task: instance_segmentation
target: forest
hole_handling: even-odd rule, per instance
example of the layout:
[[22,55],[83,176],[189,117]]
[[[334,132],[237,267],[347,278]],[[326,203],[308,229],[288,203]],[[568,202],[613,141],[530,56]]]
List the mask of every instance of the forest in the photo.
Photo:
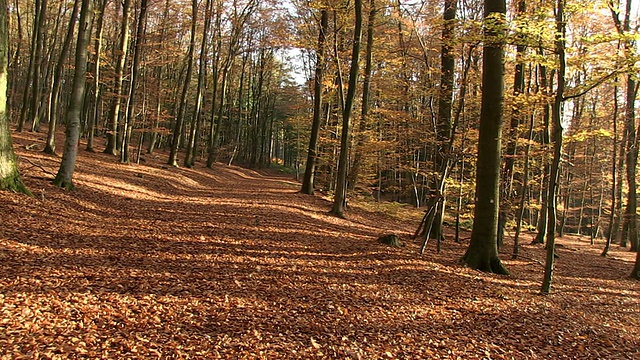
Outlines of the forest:
[[635,358],[640,348],[640,263],[636,174],[640,131],[636,113],[640,66],[640,4],[635,0],[289,0],[0,0],[0,190],[0,331],[0,354],[9,358],[279,358]]

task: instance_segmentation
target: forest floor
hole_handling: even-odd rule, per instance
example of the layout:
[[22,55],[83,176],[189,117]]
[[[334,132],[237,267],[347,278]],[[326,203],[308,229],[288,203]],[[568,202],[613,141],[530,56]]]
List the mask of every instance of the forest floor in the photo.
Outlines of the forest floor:
[[[81,151],[74,176],[76,189],[68,192],[50,185],[61,158],[43,154],[44,134],[13,134],[23,178],[35,197],[0,191],[0,358],[146,358],[246,358],[429,359],[433,358],[484,359],[640,359],[640,283],[629,279],[634,255],[616,245],[606,259],[599,256],[603,242],[590,246],[588,238],[562,237],[551,295],[539,295],[545,251],[525,238],[521,252],[526,258],[511,260],[506,249],[502,259],[511,273],[510,277],[481,273],[458,264],[467,244],[444,241],[442,252],[437,253],[433,242],[421,256],[418,241],[409,239],[422,214],[417,211],[412,221],[350,207],[344,220],[329,215],[330,202],[322,197],[301,195],[297,181],[282,175],[219,164],[211,171],[198,164],[194,169],[165,167],[166,155],[146,156],[143,165],[124,165],[109,155]],[[398,233],[407,246],[395,249],[376,242],[378,235]]]

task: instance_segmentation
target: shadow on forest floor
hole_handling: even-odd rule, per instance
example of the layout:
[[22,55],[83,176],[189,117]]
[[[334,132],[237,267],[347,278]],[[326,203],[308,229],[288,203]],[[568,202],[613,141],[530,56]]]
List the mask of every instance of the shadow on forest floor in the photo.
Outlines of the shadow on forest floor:
[[[544,251],[540,246],[524,245],[520,260],[503,259],[512,276],[487,275],[459,266],[458,260],[467,245],[446,241],[440,254],[432,242],[423,256],[418,253],[419,242],[409,239],[421,215],[413,223],[352,207],[344,220],[329,215],[330,203],[325,199],[297,193],[297,183],[289,177],[219,164],[213,170],[198,165],[192,169],[166,167],[163,154],[147,155],[142,165],[124,165],[106,154],[81,152],[75,176],[76,190],[70,192],[53,187],[47,179],[57,170],[59,158],[24,148],[28,144],[44,142],[37,134],[15,134],[15,143],[25,181],[36,194],[35,198],[0,192],[0,212],[3,221],[0,242],[0,354],[64,354],[68,356],[102,357],[291,358],[542,358],[566,356],[576,358],[638,358],[640,342],[640,284],[627,278],[634,256],[616,247],[609,258],[599,257],[600,243],[593,247],[578,237],[562,238],[552,295],[538,296]],[[394,249],[377,243],[377,236],[390,232],[398,233],[408,246]]]

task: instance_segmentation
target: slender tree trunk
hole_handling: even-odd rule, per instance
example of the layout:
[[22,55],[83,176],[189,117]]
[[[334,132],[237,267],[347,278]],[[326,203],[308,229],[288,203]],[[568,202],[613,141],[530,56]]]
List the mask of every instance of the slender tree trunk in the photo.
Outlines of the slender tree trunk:
[[[162,115],[163,83],[164,64],[161,64],[156,67],[156,76],[158,80],[158,88],[156,92],[156,115],[153,121],[151,137],[147,153],[152,154],[155,150],[158,139],[158,133],[156,130],[160,122]],[[165,45],[164,43],[166,35],[166,31],[169,11],[170,7],[170,0],[165,0],[162,25],[160,36],[160,40],[158,46],[163,50]],[[160,59],[164,59],[164,55],[163,57]]]
[[78,35],[75,57],[75,67],[72,88],[71,98],[67,110],[66,121],[67,123],[65,143],[62,160],[57,174],[53,182],[54,185],[68,189],[73,189],[72,175],[74,171],[78,150],[78,144],[80,133],[80,118],[82,114],[86,83],[86,74],[88,54],[88,47],[91,36],[91,26],[93,14],[93,0],[82,0],[82,6],[80,12],[80,17]]
[[617,232],[616,214],[617,204],[617,167],[618,133],[618,129],[617,125],[618,121],[618,86],[614,86],[613,105],[613,131],[611,173],[611,198],[609,222],[609,228],[607,236],[606,243],[601,256],[606,257]]
[[445,187],[448,170],[451,159],[453,131],[452,120],[452,109],[455,63],[454,43],[455,31],[455,17],[457,9],[457,0],[445,0],[443,4],[443,21],[441,55],[441,70],[438,105],[438,113],[436,121],[436,130],[437,150],[435,158],[436,171],[439,171],[435,185],[439,192],[438,195],[443,197],[442,201],[437,203],[436,211],[431,236],[436,239],[443,239],[443,233],[444,210],[446,205]]
[[558,0],[556,12],[556,27],[555,50],[559,60],[559,67],[557,73],[557,86],[552,111],[553,129],[554,157],[551,166],[551,170],[549,179],[548,204],[547,210],[548,214],[547,230],[546,259],[545,269],[541,292],[546,295],[550,292],[554,269],[555,247],[555,236],[557,215],[556,210],[557,190],[559,181],[560,165],[563,140],[562,113],[562,107],[564,99],[565,79],[566,66],[565,57],[565,30],[566,26],[564,12],[565,0]]
[[119,44],[117,51],[115,51],[116,57],[115,75],[113,89],[113,97],[109,113],[109,128],[106,135],[107,142],[104,153],[113,155],[117,155],[117,146],[119,118],[120,118],[121,99],[123,92],[123,86],[124,72],[129,44],[129,17],[131,0],[124,0]]
[[321,9],[320,25],[316,52],[316,65],[314,81],[314,93],[313,116],[312,126],[310,135],[307,159],[302,185],[301,192],[310,195],[314,194],[314,178],[317,159],[318,145],[318,140],[322,116],[323,75],[324,77],[326,37],[328,26],[328,9]]
[[8,88],[10,89],[9,100],[9,112],[7,115],[10,122],[12,117],[11,115],[12,109],[18,108],[17,101],[19,91],[18,90],[19,86],[16,86],[17,80],[23,81],[24,79],[23,75],[17,71],[21,69],[22,61],[22,49],[24,41],[24,34],[22,17],[20,7],[19,0],[14,0],[15,21],[17,30],[18,41],[15,45],[15,52],[11,48],[11,44],[9,44],[9,54],[13,53],[13,59],[9,59],[9,68],[14,70],[9,75],[9,83]]
[[518,211],[516,219],[516,228],[514,238],[513,258],[516,259],[519,253],[519,236],[521,231],[525,208],[526,199],[529,186],[529,173],[530,161],[531,143],[534,131],[534,116],[530,115],[528,135],[528,141],[525,152],[522,184],[519,203]]
[[[38,56],[41,50],[39,50],[42,40],[44,18],[46,14],[46,6],[47,0],[35,0],[34,17],[30,53],[29,62],[23,94],[20,115],[18,122],[17,131],[22,132],[28,116],[34,113],[33,104],[38,104],[36,86],[40,80],[35,81],[39,74],[39,65]],[[31,98],[36,98],[36,101],[29,101],[30,89],[32,89]]]
[[199,57],[198,79],[196,91],[196,99],[190,128],[190,132],[185,155],[184,162],[184,167],[194,167],[195,161],[196,137],[199,131],[203,98],[203,91],[205,79],[205,68],[207,60],[207,48],[208,36],[211,22],[212,2],[211,0],[206,0],[205,16],[205,20]]
[[100,118],[101,112],[101,102],[102,96],[100,82],[101,57],[104,28],[104,15],[107,3],[107,0],[99,0],[100,8],[95,15],[99,16],[94,41],[94,49],[95,53],[93,75],[93,112],[90,116],[87,140],[86,151],[95,152],[94,148],[95,128]]
[[44,45],[44,28],[48,4],[48,0],[42,0],[41,4],[40,15],[38,19],[37,28],[33,30],[36,34],[35,59],[34,61],[35,65],[33,69],[32,94],[30,99],[29,114],[29,119],[32,123],[32,131],[36,132],[39,128],[42,98],[42,79],[43,77],[41,73],[42,69]]
[[179,109],[173,131],[173,135],[172,144],[168,161],[168,164],[172,166],[178,166],[178,153],[183,133],[183,127],[187,104],[187,97],[193,70],[193,61],[195,49],[196,35],[198,2],[198,0],[192,0],[192,16],[190,42],[186,62],[187,60],[187,70],[182,89],[179,105]]
[[[520,126],[523,121],[520,109],[525,91],[524,70],[524,58],[526,47],[524,44],[524,39],[520,39],[521,35],[519,33],[516,48],[516,60],[513,87],[513,98],[514,104],[508,132],[509,135],[507,139],[506,154],[502,176],[501,187],[501,194],[499,219],[498,228],[498,246],[501,247],[503,242],[505,227],[513,208],[514,197],[513,186],[514,169],[517,155],[518,156],[517,141],[520,136]],[[525,15],[526,11],[526,0],[518,0],[516,17]],[[516,30],[520,33],[523,29]]]
[[79,0],[75,0],[70,18],[68,29],[58,60],[54,73],[52,88],[49,98],[48,123],[48,133],[45,147],[43,151],[49,154],[55,154],[55,134],[58,114],[59,98],[61,87],[64,68],[70,50],[70,46],[73,38],[79,5]]
[[[548,224],[547,212],[549,197],[549,182],[550,166],[546,154],[542,156],[542,171],[541,188],[540,192],[541,196],[541,210],[539,211],[537,225],[537,234],[531,243],[538,244],[544,244],[547,234]],[[543,148],[548,149],[550,142],[551,142],[550,138],[551,114],[550,107],[545,101],[543,118],[544,126],[542,141]],[[539,66],[541,85],[542,91],[545,96],[549,94],[550,90],[553,86],[553,81],[548,81],[547,68],[543,65]],[[543,53],[541,48],[538,54],[542,55]]]
[[346,180],[348,160],[349,145],[350,119],[358,81],[359,65],[363,18],[362,11],[362,0],[355,0],[355,23],[351,61],[348,88],[344,103],[340,153],[339,157],[335,196],[331,213],[336,216],[343,217],[344,205],[346,198]]
[[473,269],[494,273],[508,274],[507,270],[502,264],[498,254],[497,239],[499,204],[500,162],[503,108],[504,104],[504,30],[496,25],[505,23],[506,17],[506,0],[485,0],[484,18],[492,21],[485,21],[485,42],[483,50],[483,62],[482,81],[483,87],[480,119],[476,181],[474,220],[470,243],[461,261]]
[[625,211],[626,233],[630,246],[631,251],[637,251],[638,244],[637,213],[637,195],[636,172],[638,153],[638,134],[636,133],[635,116],[635,109],[636,87],[634,77],[636,75],[628,74],[626,85],[626,98],[625,119],[627,131],[627,147],[626,160],[627,170],[626,174],[628,187],[627,196],[627,201]]
[[137,84],[141,69],[140,68],[142,48],[145,36],[146,26],[146,21],[148,6],[148,0],[141,0],[136,33],[131,74],[131,82],[127,104],[127,115],[124,122],[121,158],[121,162],[125,163],[129,163],[130,159],[130,149],[131,135],[135,119],[135,99]]
[[[354,152],[354,158],[348,179],[349,188],[355,190],[361,170],[364,152],[363,147],[369,139],[366,133],[368,126],[369,118],[370,98],[371,82],[373,63],[373,50],[375,21],[377,10],[375,4],[375,0],[369,0],[369,15],[367,27],[367,44],[365,52],[365,66],[361,110],[361,117],[359,127],[359,132]],[[418,205],[419,200],[416,193],[416,199]],[[414,186],[416,190],[418,189]]]

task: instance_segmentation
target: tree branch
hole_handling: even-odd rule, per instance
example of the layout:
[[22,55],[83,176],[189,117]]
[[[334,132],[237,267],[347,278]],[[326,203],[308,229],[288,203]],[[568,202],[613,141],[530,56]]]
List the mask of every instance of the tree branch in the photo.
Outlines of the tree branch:
[[575,94],[564,96],[561,101],[564,101],[575,98],[580,97],[584,95],[595,88],[616,75],[620,73],[620,71],[616,70],[599,79],[590,85],[585,89]]

